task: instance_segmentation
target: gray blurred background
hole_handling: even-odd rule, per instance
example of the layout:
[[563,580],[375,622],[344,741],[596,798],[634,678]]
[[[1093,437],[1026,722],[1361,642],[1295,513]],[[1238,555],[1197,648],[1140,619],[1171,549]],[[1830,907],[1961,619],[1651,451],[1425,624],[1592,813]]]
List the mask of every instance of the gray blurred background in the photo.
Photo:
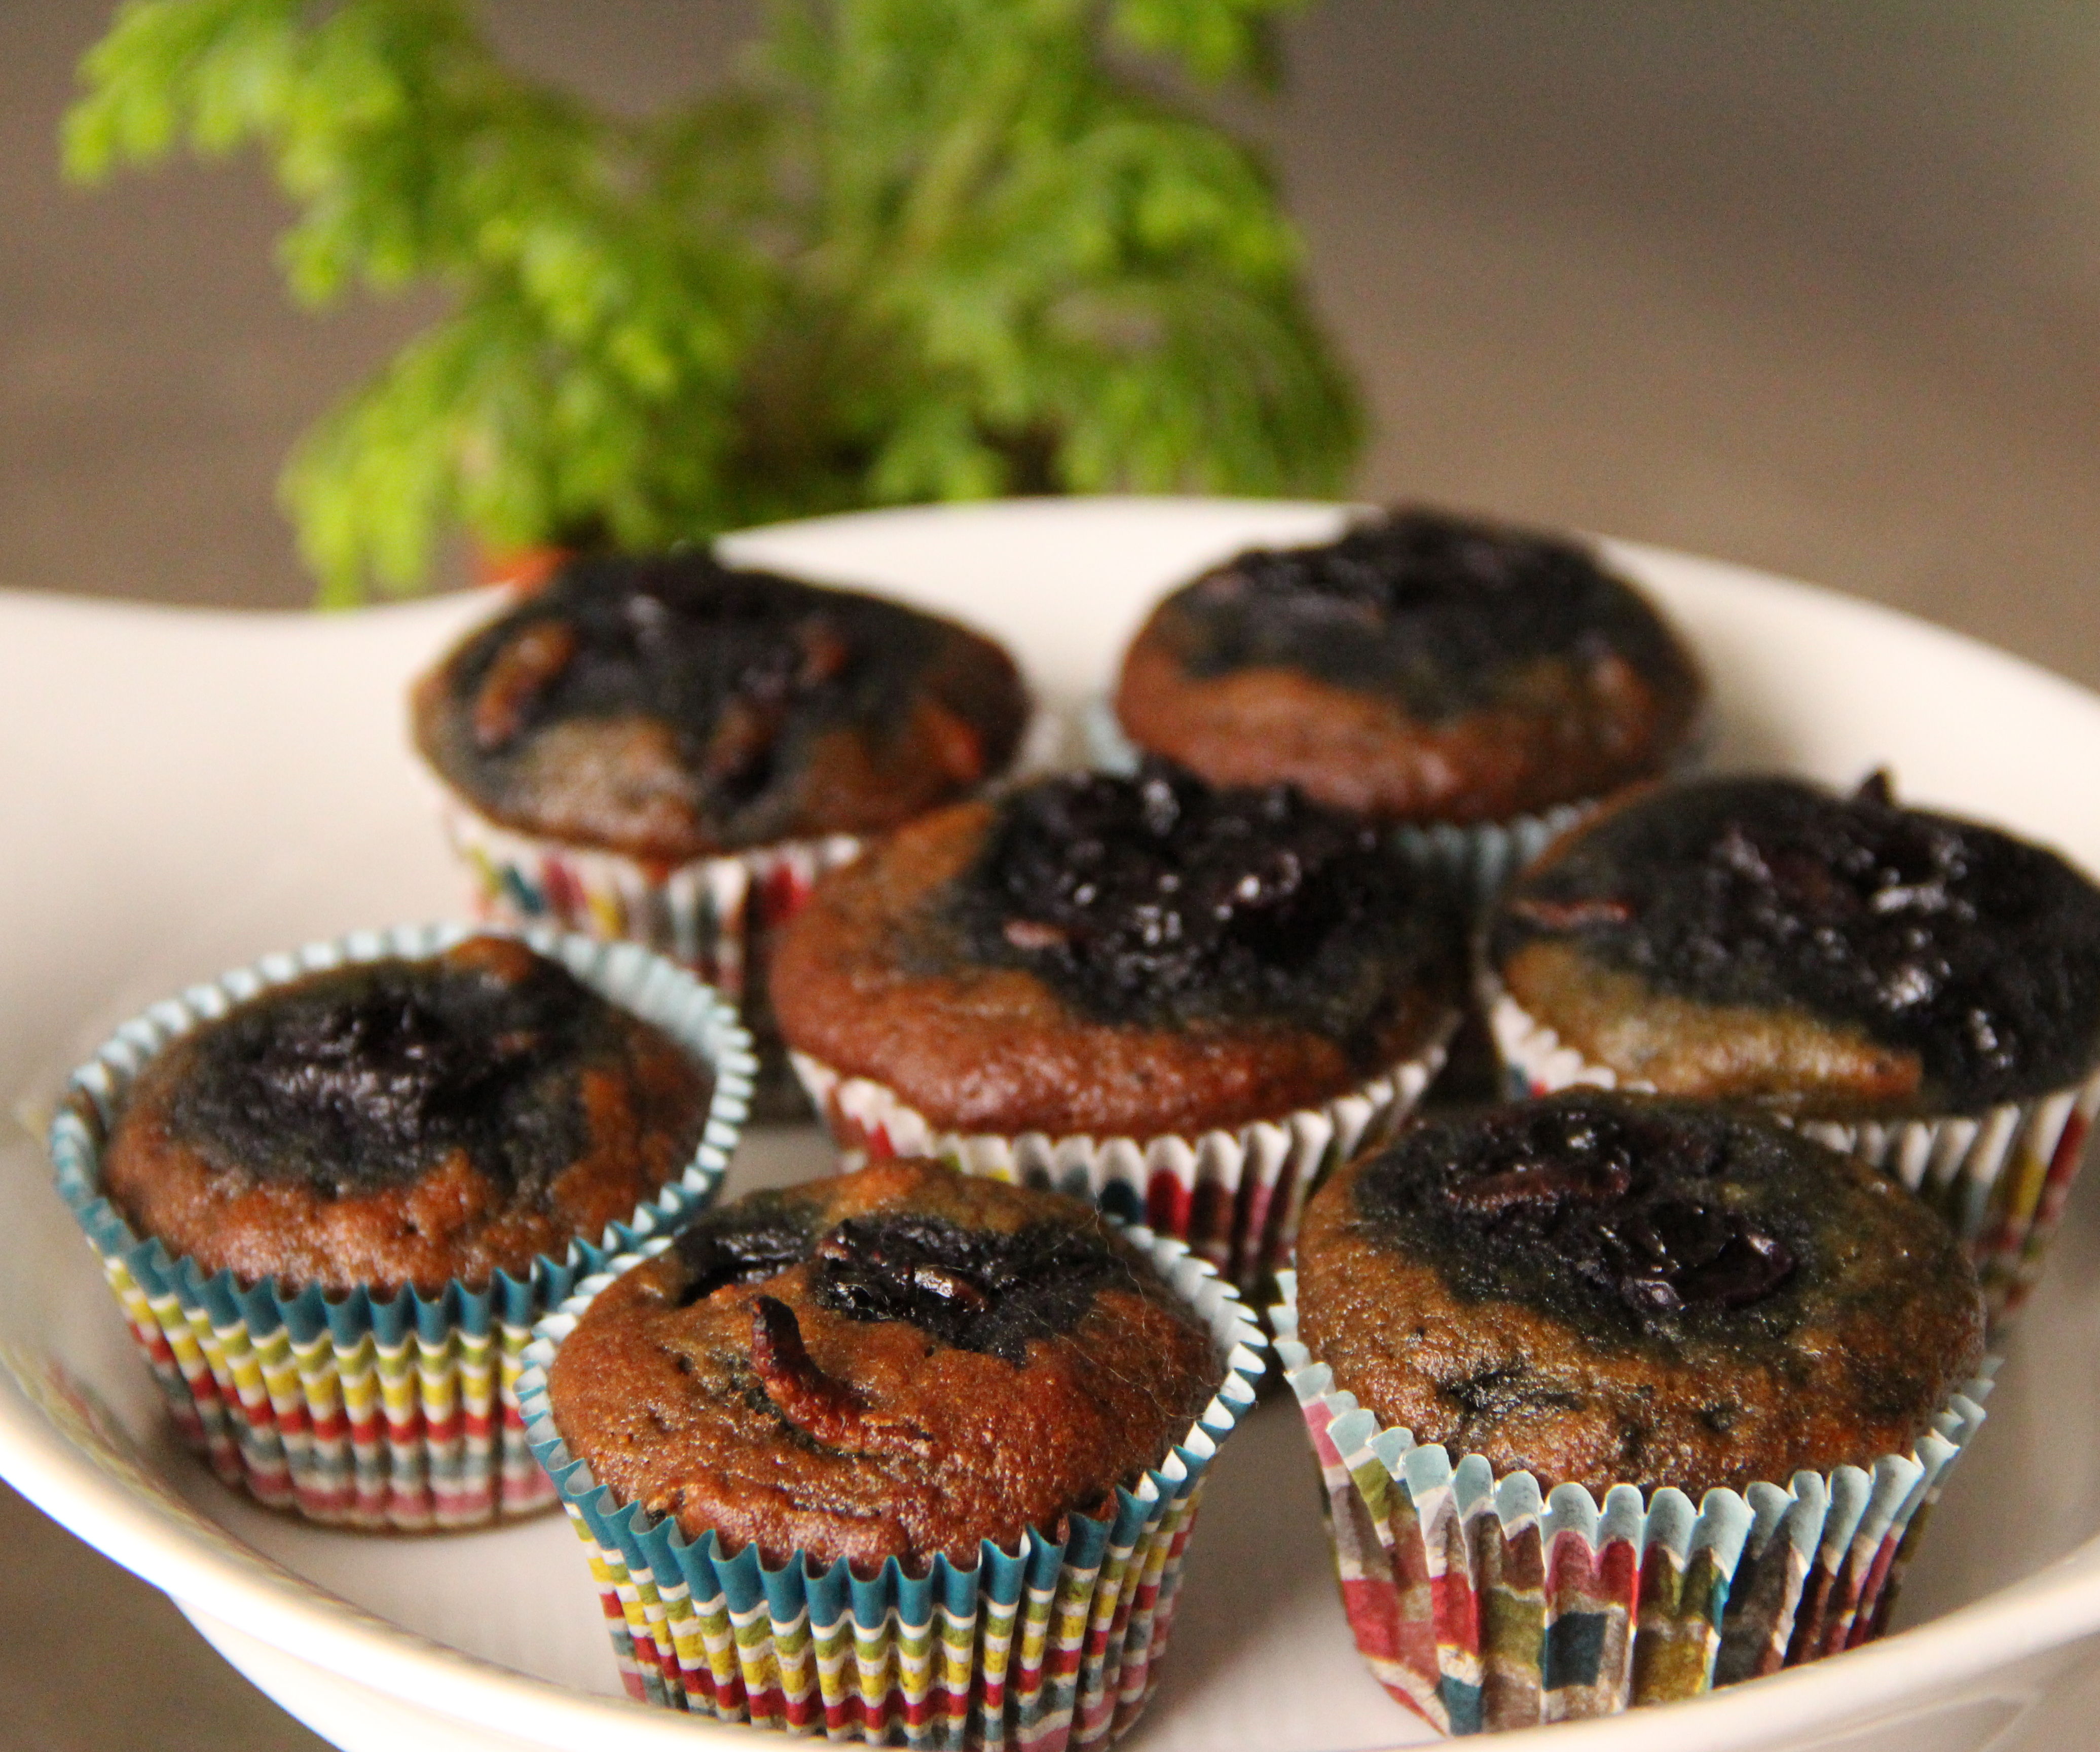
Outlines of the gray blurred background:
[[[2100,7],[2084,5],[1736,4],[1325,0],[1289,30],[1286,95],[1237,114],[1268,144],[1308,241],[1317,296],[1364,383],[1379,430],[1358,485],[1365,497],[1411,496],[1676,545],[1805,577],[1911,609],[2100,686]],[[428,306],[360,303],[320,321],[287,307],[271,260],[282,211],[252,162],[130,176],[89,194],[60,184],[52,139],[78,58],[108,15],[97,0],[0,0],[0,586],[225,604],[297,607],[311,594],[272,497],[276,470],[296,432],[428,317]],[[0,1493],[0,1537],[13,1566],[45,1578],[33,1614],[14,1590],[0,1600],[0,1718],[9,1746],[232,1751],[319,1745],[224,1668],[164,1604]],[[741,37],[750,9],[731,0],[500,0],[491,21],[520,60],[638,109],[711,76]]]
[[[1379,429],[1359,483],[1365,496],[1414,496],[1681,546],[1801,576],[1907,607],[2100,684],[2100,7],[2028,0],[1995,5],[1513,3],[1326,0],[1290,28],[1286,95],[1243,117],[1268,141],[1306,237],[1317,297],[1365,386]],[[319,321],[286,306],[271,265],[280,209],[254,163],[177,167],[83,194],[58,183],[51,142],[77,59],[107,16],[93,0],[0,1],[0,585],[196,602],[297,605],[309,594],[271,496],[279,461],[301,426],[427,317],[414,302],[357,305]],[[519,60],[638,109],[710,76],[734,50],[751,9],[732,0],[501,0],[491,19]]]

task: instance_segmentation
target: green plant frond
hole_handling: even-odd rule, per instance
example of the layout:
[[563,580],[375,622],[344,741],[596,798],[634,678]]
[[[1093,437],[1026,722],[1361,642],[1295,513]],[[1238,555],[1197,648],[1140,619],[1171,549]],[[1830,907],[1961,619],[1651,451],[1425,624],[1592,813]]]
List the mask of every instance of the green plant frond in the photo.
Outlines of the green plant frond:
[[1139,49],[1173,60],[1198,79],[1214,83],[1235,79],[1248,81],[1266,90],[1274,85],[1281,66],[1275,39],[1275,24],[1279,15],[1299,9],[1304,0],[1115,0],[1111,14],[1117,33]]
[[1202,79],[1260,77],[1290,0],[771,0],[765,34],[729,87],[633,122],[504,67],[481,33],[472,0],[129,0],[82,68],[86,90],[64,124],[68,172],[85,180],[174,152],[260,148],[296,210],[279,249],[288,285],[306,302],[421,283],[444,289],[449,313],[312,428],[287,464],[280,491],[328,602],[416,587],[446,530],[461,523],[494,545],[589,541],[654,547],[744,523],[873,503],[1064,488],[1321,490],[1339,484],[1362,434],[1361,412],[1302,294],[1300,247],[1260,160],[1238,141],[1129,76],[1116,43],[1168,58]]
[[200,152],[222,153],[264,132],[297,57],[298,0],[126,0],[106,35],[86,54],[80,70],[86,91],[63,122],[64,164],[68,174],[82,181],[98,181],[122,164],[156,162],[183,143]]

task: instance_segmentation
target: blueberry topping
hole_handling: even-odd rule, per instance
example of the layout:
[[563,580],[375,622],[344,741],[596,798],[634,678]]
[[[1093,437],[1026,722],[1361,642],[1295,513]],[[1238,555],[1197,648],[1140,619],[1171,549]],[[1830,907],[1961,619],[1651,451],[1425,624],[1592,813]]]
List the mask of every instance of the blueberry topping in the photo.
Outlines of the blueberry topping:
[[1029,969],[1083,1013],[1101,1020],[1168,1026],[1202,1018],[1269,1020],[1313,1028],[1361,1052],[1370,1052],[1399,993],[1455,982],[1463,934],[1449,895],[1388,850],[1375,828],[1309,804],[1289,788],[1216,791],[1160,763],[1149,762],[1135,779],[1092,774],[1043,782],[1013,795],[1003,805],[976,864],[954,886],[948,904],[979,960]]
[[1373,1235],[1394,1224],[1428,1242],[1466,1294],[1542,1303],[1606,1329],[1670,1335],[1685,1323],[1754,1309],[1780,1296],[1799,1269],[1807,1230],[1792,1194],[1768,1194],[1789,1176],[1786,1151],[1814,1146],[1710,1110],[1582,1094],[1417,1123],[1362,1172],[1353,1191],[1357,1211]]
[[1635,973],[1657,990],[1712,1004],[1802,1008],[1919,1056],[1928,1082],[1965,1105],[2012,1099],[2078,1080],[2100,1056],[2100,891],[2053,853],[1976,824],[1895,805],[1886,773],[1876,773],[1849,799],[1785,779],[1720,780],[1670,788],[1609,817],[1511,893],[1494,929],[1494,954],[1504,959],[1531,938],[1566,936],[1599,961]]
[[674,1247],[686,1270],[677,1300],[679,1306],[689,1306],[730,1285],[761,1282],[784,1272],[809,1256],[814,1237],[805,1211],[770,1195],[754,1195],[730,1206],[707,1212],[680,1232]]
[[762,1283],[809,1260],[815,1263],[810,1292],[818,1306],[853,1320],[906,1322],[945,1345],[998,1356],[1017,1365],[1024,1362],[1030,1339],[1071,1331],[1105,1289],[1140,1290],[1140,1279],[1131,1262],[1092,1229],[1040,1222],[1012,1233],[965,1229],[939,1217],[911,1212],[885,1212],[849,1219],[826,1230],[815,1229],[807,1209],[776,1194],[760,1194],[704,1216],[682,1232],[674,1247],[686,1269],[676,1301],[686,1307],[729,1285]]
[[574,1085],[577,1061],[612,1042],[615,1025],[607,1006],[559,966],[511,943],[489,939],[430,960],[383,960],[319,973],[241,1006],[196,1036],[194,1070],[170,1101],[170,1128],[220,1165],[262,1178],[298,1181],[329,1196],[360,1194],[410,1183],[454,1151],[464,1151],[478,1170],[515,1195],[542,1194],[580,1150],[586,1129]]
[[1071,1331],[1105,1289],[1138,1287],[1133,1267],[1096,1233],[1060,1225],[1035,1224],[1010,1233],[966,1230],[934,1217],[901,1213],[850,1219],[831,1230],[818,1244],[817,1300],[825,1307],[859,1320],[903,1320],[951,1347],[995,1355],[1017,1365],[1024,1361],[1030,1339]]

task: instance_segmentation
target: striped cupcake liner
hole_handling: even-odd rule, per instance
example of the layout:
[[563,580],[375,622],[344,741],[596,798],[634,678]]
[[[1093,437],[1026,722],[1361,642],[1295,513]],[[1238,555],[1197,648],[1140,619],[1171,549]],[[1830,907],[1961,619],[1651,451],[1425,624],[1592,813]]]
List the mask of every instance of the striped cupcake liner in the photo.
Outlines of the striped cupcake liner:
[[[1470,896],[1476,908],[1484,910],[1515,874],[1532,861],[1547,844],[1599,806],[1595,799],[1584,799],[1494,822],[1466,824],[1440,823],[1401,825],[1392,830],[1394,846],[1418,867],[1427,867],[1454,884],[1458,893]],[[1105,695],[1096,695],[1082,709],[1082,726],[1089,757],[1098,769],[1121,775],[1136,772],[1142,753],[1125,735]]]
[[407,1288],[389,1297],[363,1287],[339,1297],[267,1279],[250,1286],[139,1236],[102,1193],[101,1150],[128,1090],[146,1062],[172,1041],[267,989],[343,964],[437,954],[475,933],[448,925],[364,932],[270,957],[161,1003],[123,1026],[73,1077],[48,1140],[58,1189],[86,1235],[183,1436],[223,1481],[267,1504],[324,1523],[409,1532],[474,1525],[550,1507],[555,1494],[531,1454],[516,1393],[532,1324],[608,1258],[677,1223],[712,1198],[745,1119],[754,1067],[748,1035],[726,1002],[681,969],[633,944],[608,945],[542,927],[518,933],[609,1000],[660,1026],[710,1066],[715,1083],[701,1146],[682,1175],[598,1239],[578,1238],[559,1260],[542,1255],[522,1277],[501,1272],[485,1288],[452,1281],[432,1296]]
[[1613,1485],[1599,1503],[1582,1485],[1562,1485],[1545,1497],[1529,1472],[1497,1472],[1486,1457],[1416,1442],[1407,1430],[1382,1427],[1298,1341],[1295,1273],[1284,1273],[1273,1319],[1282,1366],[1300,1406],[1317,1460],[1344,1609],[1365,1660],[1392,1697],[1441,1732],[1467,1734],[1619,1713],[1633,1706],[1679,1700],[1820,1658],[1873,1639],[1885,1630],[1904,1566],[1952,1463],[1981,1425],[1995,1359],[1957,1392],[1912,1453],[1736,1490],[1710,1489],[1696,1506],[1681,1490]]
[[514,832],[448,801],[443,813],[448,838],[473,880],[478,910],[486,919],[520,925],[544,922],[600,938],[635,942],[683,965],[734,1000],[743,998],[759,937],[798,911],[822,875],[857,858],[862,841],[848,834],[791,841],[668,866]]
[[[1775,1111],[1768,1115],[1895,1177],[1943,1216],[1960,1238],[1983,1286],[1993,1343],[2008,1330],[2039,1279],[2071,1185],[2084,1162],[2096,1113],[2100,1113],[2100,1070],[2078,1085],[1971,1114],[1852,1122],[1800,1119]],[[1650,1093],[1652,1085],[1593,1062],[1524,1010],[1490,975],[1483,978],[1482,1000],[1511,1094],[1538,1096],[1580,1084]]]
[[[812,836],[669,865],[503,827],[445,792],[440,810],[449,844],[471,876],[478,911],[487,919],[518,925],[545,921],[603,939],[635,941],[683,964],[733,1000],[763,999],[752,977],[761,963],[763,938],[799,911],[819,877],[857,858],[867,841],[850,833]],[[1061,713],[1041,708],[1032,714],[1012,764],[1012,776],[1025,776],[1057,764],[1069,729]]]
[[1104,1746],[1140,1714],[1158,1676],[1204,1475],[1219,1446],[1253,1404],[1266,1364],[1258,1327],[1231,1287],[1180,1243],[1136,1228],[1127,1233],[1207,1322],[1228,1362],[1224,1384],[1180,1443],[1100,1517],[1073,1515],[1060,1536],[1030,1529],[1009,1552],[987,1541],[968,1567],[938,1556],[923,1577],[908,1574],[893,1558],[869,1578],[796,1550],[779,1569],[765,1567],[753,1547],[730,1553],[713,1533],[689,1542],[675,1523],[618,1501],[562,1441],[548,1402],[545,1375],[556,1351],[597,1294],[618,1274],[671,1244],[660,1236],[591,1277],[535,1331],[520,1390],[531,1439],[585,1548],[624,1686],[636,1699],[699,1714],[831,1738],[925,1748],[1013,1748],[1034,1752]]
[[941,1130],[885,1084],[841,1073],[800,1052],[790,1053],[793,1067],[849,1165],[896,1158],[929,1157],[965,1173],[1065,1194],[1090,1202],[1110,1216],[1184,1241],[1248,1296],[1258,1295],[1290,1251],[1305,1201],[1321,1179],[1343,1160],[1385,1140],[1414,1107],[1441,1067],[1454,1017],[1425,1052],[1324,1105],[1228,1130],[1145,1139],[968,1133]]

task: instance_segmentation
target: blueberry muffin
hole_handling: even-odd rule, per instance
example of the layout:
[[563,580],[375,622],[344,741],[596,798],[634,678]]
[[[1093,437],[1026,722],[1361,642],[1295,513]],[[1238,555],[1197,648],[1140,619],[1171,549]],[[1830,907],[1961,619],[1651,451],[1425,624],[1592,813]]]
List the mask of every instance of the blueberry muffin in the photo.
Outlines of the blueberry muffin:
[[927,819],[826,884],[783,938],[775,965],[776,1004],[790,1045],[846,1075],[880,1079],[942,1130],[1149,1136],[1229,1128],[1319,1104],[1424,1051],[1449,1024],[1461,986],[1462,930],[1443,889],[1383,850],[1375,833],[1282,788],[1220,792],[1158,768],[1132,779],[1097,774],[1059,777]]
[[538,1257],[560,1257],[577,1237],[594,1241],[684,1171],[701,1145],[713,1084],[708,1068],[661,1030],[598,996],[560,965],[510,937],[481,936],[422,960],[395,957],[340,966],[271,990],[181,1037],[143,1068],[115,1122],[103,1158],[104,1189],[134,1228],[209,1273],[227,1270],[245,1281],[390,1295],[408,1286],[433,1297],[449,1282],[484,1286],[499,1273],[528,1278]]
[[1395,1699],[1447,1732],[1470,1733],[1605,1714],[1685,1697],[1852,1646],[1884,1629],[1904,1562],[1949,1467],[1979,1425],[1988,1382],[1980,1286],[1950,1230],[1890,1180],[1787,1128],[1712,1106],[1585,1089],[1536,1101],[1427,1118],[1341,1170],[1312,1199],[1276,1319],[1278,1348],[1321,1463],[1345,1609],[1361,1650]]
[[532,1324],[607,1257],[703,1205],[712,1194],[748,1107],[752,1066],[748,1035],[714,992],[646,950],[536,929],[519,938],[441,925],[363,933],[266,960],[164,1001],[126,1024],[76,1074],[50,1134],[57,1189],[87,1235],[182,1435],[228,1484],[319,1522],[402,1531],[473,1525],[553,1505],[554,1491],[532,1460],[515,1391]]
[[1503,898],[1490,927],[1489,962],[1510,1000],[1589,1062],[1664,1092],[1760,1104],[1801,1115],[1853,1119],[1979,1111],[2082,1082],[2100,1062],[2100,890],[2055,854],[1982,825],[1899,805],[1879,774],[1847,797],[1785,777],[1722,778],[1647,792],[1564,836]]
[[464,641],[416,686],[412,708],[416,745],[450,788],[479,816],[521,832],[666,867],[783,841],[880,832],[969,791],[1006,766],[1019,743],[1028,703],[1013,663],[995,644],[956,624],[877,598],[727,567],[696,549],[664,555],[580,559]]
[[1977,1282],[1947,1225],[1882,1176],[1789,1129],[1707,1107],[1584,1090],[1527,1103],[1424,1119],[1340,1171],[1310,1202],[1299,1242],[1298,1331],[1306,1349],[1383,1423],[1552,1485],[1577,1482],[1600,1498],[1615,1483],[1701,1494],[1908,1452],[1982,1361],[1983,1316]]
[[1448,885],[1392,851],[1374,828],[1311,805],[1286,788],[1217,792],[1185,776],[1154,769],[1132,779],[1096,774],[1059,777],[927,818],[825,884],[783,937],[773,973],[781,1030],[842,1145],[879,1154],[933,1154],[965,1169],[1069,1186],[1193,1242],[1242,1284],[1252,1285],[1282,1256],[1304,1190],[1319,1171],[1405,1111],[1434,1070],[1462,991],[1464,929]]
[[1640,593],[1570,541],[1423,510],[1401,509],[1361,523],[1328,545],[1245,553],[1171,594],[1153,611],[1127,654],[1114,695],[1114,712],[1131,743],[1222,785],[1294,784],[1317,801],[1388,823],[1497,823],[1604,795],[1663,771],[1683,756],[1700,717],[1704,687],[1697,667],[1678,636]]
[[617,1499],[676,1523],[690,1540],[713,1532],[726,1551],[754,1547],[771,1567],[800,1552],[820,1569],[843,1558],[867,1574],[892,1557],[918,1573],[937,1556],[970,1566],[984,1540],[1010,1550],[1031,1527],[1061,1539],[1069,1516],[1095,1514],[1183,1439],[1224,1377],[1224,1363],[1205,1323],[1133,1247],[1086,1206],[1053,1195],[957,1176],[932,1163],[898,1161],[779,1192],[757,1194],[702,1216],[667,1249],[600,1292],[557,1350],[547,1379],[553,1421],[569,1450]]

